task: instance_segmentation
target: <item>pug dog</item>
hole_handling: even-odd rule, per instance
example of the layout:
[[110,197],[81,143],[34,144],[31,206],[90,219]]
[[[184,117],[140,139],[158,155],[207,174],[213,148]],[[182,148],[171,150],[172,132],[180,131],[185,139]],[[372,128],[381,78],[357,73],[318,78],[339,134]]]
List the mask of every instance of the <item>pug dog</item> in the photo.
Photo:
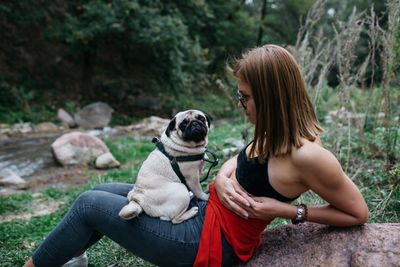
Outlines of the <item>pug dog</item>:
[[[157,148],[151,152],[140,168],[134,187],[127,195],[129,203],[120,210],[119,216],[127,221],[139,215],[142,211],[151,216],[170,221],[175,224],[180,223],[194,216],[198,213],[198,207],[193,207],[188,210],[191,194],[189,190],[198,198],[204,200],[208,200],[208,194],[203,192],[200,183],[200,176],[204,163],[204,155],[208,141],[208,133],[210,125],[210,121],[208,116],[199,110],[188,110],[177,113],[161,136],[160,141],[162,145],[161,149],[158,143]],[[179,161],[173,159],[181,159],[188,157],[189,161]],[[175,171],[176,167],[172,164],[177,164],[179,170]],[[181,171],[180,179],[177,172]]]

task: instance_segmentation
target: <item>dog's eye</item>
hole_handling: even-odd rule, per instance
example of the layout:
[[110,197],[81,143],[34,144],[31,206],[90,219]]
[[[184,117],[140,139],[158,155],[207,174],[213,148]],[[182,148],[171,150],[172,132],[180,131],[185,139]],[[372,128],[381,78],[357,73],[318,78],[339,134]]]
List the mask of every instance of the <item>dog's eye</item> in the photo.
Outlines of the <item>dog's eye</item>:
[[196,118],[197,119],[202,122],[205,123],[205,118],[203,116],[199,115],[197,115]]
[[186,127],[188,123],[188,120],[186,119],[182,121],[180,125],[183,127]]

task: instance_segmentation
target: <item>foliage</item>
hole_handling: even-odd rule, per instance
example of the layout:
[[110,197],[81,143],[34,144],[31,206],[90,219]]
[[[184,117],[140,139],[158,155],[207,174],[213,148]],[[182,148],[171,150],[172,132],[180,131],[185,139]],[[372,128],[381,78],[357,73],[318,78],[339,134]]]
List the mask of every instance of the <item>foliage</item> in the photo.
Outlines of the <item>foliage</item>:
[[[264,20],[259,21],[260,26],[266,31],[263,35],[261,44],[268,43],[273,43],[285,46],[294,44],[296,40],[296,36],[301,23],[301,19],[304,18],[314,1],[310,0],[292,0],[286,1],[270,0],[266,2],[266,15]],[[261,3],[265,1],[253,1],[254,9],[254,16],[260,17]]]
[[[303,70],[308,89],[316,107],[319,118],[325,119],[324,111],[321,107],[321,96],[330,95],[326,91],[332,91],[325,85],[329,83],[329,72],[333,69],[337,77],[337,94],[339,98],[335,110],[331,110],[330,113],[336,113],[336,117],[343,117],[336,121],[335,131],[341,132],[335,148],[338,158],[345,158],[345,171],[349,168],[351,157],[351,149],[357,141],[352,138],[356,134],[363,139],[365,132],[380,126],[384,127],[385,131],[384,152],[388,169],[399,159],[395,151],[397,145],[398,133],[394,117],[398,116],[398,112],[394,107],[398,106],[398,100],[395,88],[398,82],[395,78],[395,62],[397,38],[397,33],[400,23],[398,12],[400,8],[399,1],[386,0],[387,16],[378,17],[373,7],[368,12],[358,12],[355,6],[345,19],[338,18],[334,20],[332,29],[334,34],[332,38],[326,36],[323,22],[325,9],[328,1],[324,0],[317,0],[309,11],[303,25],[301,26],[297,37],[296,46],[291,49]],[[359,106],[354,104],[358,99],[351,96],[359,85],[366,90],[367,100]],[[363,47],[366,40],[368,44],[367,53],[359,53],[359,47]],[[376,119],[378,115],[384,117],[379,126]],[[377,78],[377,73],[378,60],[381,76]],[[361,114],[354,112],[358,107],[362,108]],[[336,9],[330,8],[332,14],[336,13]],[[362,115],[365,119],[356,119]],[[369,82],[369,89],[364,88]],[[374,98],[378,94],[380,98]],[[337,127],[343,127],[340,131]],[[341,130],[346,129],[346,133]]]
[[400,69],[400,30],[400,26],[399,26],[395,29],[394,30],[394,37],[395,35],[393,42],[394,57],[393,62],[393,70],[395,73],[399,73]]
[[[211,64],[221,66],[221,57],[232,50],[237,51],[234,47],[240,44],[248,44],[236,35],[229,39],[227,33],[232,31],[239,23],[246,26],[246,20],[236,15],[235,4],[223,1],[216,2],[194,1],[144,1],[120,0],[111,2],[103,1],[97,1],[85,2],[71,6],[72,11],[66,13],[64,19],[48,28],[46,33],[49,38],[62,41],[70,46],[71,54],[77,57],[87,56],[92,57],[91,61],[105,59],[101,55],[108,49],[112,47],[113,51],[121,51],[115,56],[123,58],[123,64],[131,70],[131,78],[139,78],[134,85],[148,92],[158,92],[166,90],[175,95],[184,91],[196,91],[195,85],[197,86],[207,79],[207,67]],[[222,13],[226,16],[231,16],[230,21],[220,20]]]
[[[111,43],[118,52],[118,50],[126,56],[142,68],[142,75],[151,83],[146,86],[151,88],[160,84],[167,85],[171,91],[178,90],[187,84],[196,72],[188,74],[185,70],[189,61],[192,67],[201,66],[196,60],[202,60],[201,50],[195,40],[189,39],[187,26],[182,22],[182,16],[176,8],[166,8],[161,1],[144,2],[119,0],[111,3],[104,1],[92,1],[73,6],[73,12],[65,13],[65,19],[59,24],[54,25],[48,29],[48,36],[66,42],[71,48],[71,53],[78,57],[87,56],[92,57],[91,61],[95,60],[96,53],[102,53]],[[82,67],[92,67],[86,65]],[[89,88],[81,88],[85,90]]]
[[[20,1],[5,1],[0,4],[0,25],[5,29],[0,36],[5,41],[0,44],[0,70],[4,69],[0,78],[0,122],[11,122],[31,120],[37,121],[39,114],[49,118],[54,109],[69,102],[73,108],[72,113],[85,104],[97,100],[108,102],[116,111],[116,121],[124,123],[131,114],[143,114],[133,104],[139,95],[155,96],[161,99],[162,107],[158,114],[169,114],[179,106],[190,105],[185,97],[203,95],[203,91],[222,97],[218,80],[227,85],[224,69],[227,60],[240,54],[243,50],[256,45],[259,32],[263,30],[262,43],[274,43],[291,46],[296,44],[296,38],[299,27],[307,21],[307,12],[315,1],[306,0],[298,1],[202,1],[120,0],[111,2],[102,0],[90,1],[78,0],[65,2],[24,0]],[[385,29],[387,25],[386,5],[381,1],[341,0],[327,0],[321,14],[322,18],[312,17],[314,30],[307,32],[310,39],[307,49],[318,50],[318,45],[323,45],[326,40],[334,39],[334,31],[331,26],[349,17],[355,5],[359,11],[369,10],[372,3],[378,17],[375,24]],[[355,67],[351,70],[357,70],[370,50],[367,31],[368,24],[364,24],[359,43],[355,48]],[[327,84],[331,85],[338,81],[336,67],[331,63],[324,64],[323,58],[318,58],[321,62],[318,69],[323,69],[329,80]],[[375,77],[381,80],[381,60],[377,56],[366,72],[371,73],[370,67],[376,66]],[[229,104],[212,113],[224,116],[233,113]],[[319,100],[319,84],[312,94],[313,99]],[[321,52],[326,59],[335,59],[335,54]],[[266,14],[262,20],[260,12],[265,2]],[[394,52],[398,46],[399,33],[394,41]],[[304,66],[313,66],[313,61],[306,59]],[[315,81],[316,73],[310,73],[311,81]],[[378,54],[382,46],[378,45],[374,48]],[[322,78],[320,84],[327,83]],[[213,110],[221,105],[212,106]]]
[[[10,123],[20,121],[35,120],[34,116],[44,109],[54,112],[53,106],[64,107],[65,103],[73,103],[74,110],[92,101],[101,100],[109,103],[115,110],[121,121],[126,121],[125,117],[134,114],[139,109],[132,106],[138,96],[154,96],[161,99],[163,109],[159,113],[169,114],[176,109],[176,97],[202,95],[205,90],[213,94],[219,94],[216,80],[223,80],[225,63],[228,57],[236,55],[245,48],[254,46],[255,42],[254,32],[256,23],[248,5],[235,1],[141,1],[137,0],[95,1],[44,2],[40,4],[34,1],[26,0],[17,2],[7,1],[0,4],[0,12],[3,16],[0,20],[0,24],[5,30],[0,35],[4,41],[0,45],[0,70],[5,69],[0,76],[0,110],[9,111],[10,115],[2,115],[0,121]],[[49,103],[43,108],[35,108],[40,103]],[[216,112],[224,115],[226,110],[220,110]],[[15,92],[22,97],[14,99]],[[35,11],[27,14],[30,9]]]
[[25,193],[27,194],[23,194],[7,197],[1,197],[0,206],[0,214],[4,214],[9,212],[18,211],[24,208],[28,202],[29,203],[32,199],[32,195]]
[[114,142],[110,140],[106,141],[106,143],[112,153],[118,161],[122,164],[133,161],[136,159],[140,158],[144,155],[148,154],[154,147],[150,140],[147,140],[148,142],[136,140],[132,137],[123,137],[118,140],[118,142]]

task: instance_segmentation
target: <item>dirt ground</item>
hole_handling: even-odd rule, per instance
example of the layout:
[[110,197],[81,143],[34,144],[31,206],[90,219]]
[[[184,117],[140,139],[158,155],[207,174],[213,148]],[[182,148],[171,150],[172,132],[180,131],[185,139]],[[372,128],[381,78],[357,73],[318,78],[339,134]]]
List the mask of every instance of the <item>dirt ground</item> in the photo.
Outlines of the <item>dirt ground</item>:
[[47,168],[40,171],[27,179],[28,189],[26,190],[32,191],[36,191],[39,189],[46,187],[52,187],[62,189],[67,188],[71,186],[76,186],[84,183],[94,174],[102,175],[106,171],[98,170],[91,168],[87,166],[55,166],[53,167]]
[[47,188],[67,189],[72,186],[78,186],[85,183],[91,176],[103,174],[106,171],[93,169],[87,166],[69,166],[65,167],[56,166],[44,169],[33,175],[25,178],[27,183],[23,186],[18,188],[14,187],[0,187],[0,196],[4,196],[14,194],[18,194],[24,192],[32,193],[32,202],[23,211],[8,213],[4,215],[0,215],[0,222],[7,222],[15,219],[28,220],[33,216],[42,216],[53,212],[58,209],[60,205],[65,202],[62,200],[55,200],[44,198],[42,194],[38,192],[40,189]]

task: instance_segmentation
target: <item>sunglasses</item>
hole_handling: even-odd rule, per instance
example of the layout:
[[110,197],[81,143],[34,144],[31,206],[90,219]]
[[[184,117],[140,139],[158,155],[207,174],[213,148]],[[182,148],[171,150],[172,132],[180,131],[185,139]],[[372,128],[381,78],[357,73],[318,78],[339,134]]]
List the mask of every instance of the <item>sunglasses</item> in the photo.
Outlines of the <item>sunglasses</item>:
[[249,98],[248,96],[243,96],[241,92],[238,89],[237,92],[237,97],[240,103],[244,110],[245,109],[247,108],[247,102]]

